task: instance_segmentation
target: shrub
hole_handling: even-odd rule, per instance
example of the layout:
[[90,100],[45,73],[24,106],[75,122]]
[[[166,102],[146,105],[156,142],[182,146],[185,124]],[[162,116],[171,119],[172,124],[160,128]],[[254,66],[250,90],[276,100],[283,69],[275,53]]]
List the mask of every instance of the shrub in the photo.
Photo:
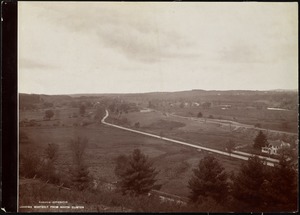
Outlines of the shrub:
[[50,160],[50,162],[54,162],[57,158],[58,156],[58,152],[59,146],[57,144],[51,143],[47,145],[49,146],[45,149],[44,153],[46,157],[46,158]]
[[49,182],[49,183],[58,184],[60,183],[60,177],[57,170],[56,169],[53,163],[49,162],[48,162],[41,164],[41,168],[39,172],[39,173],[42,179]]
[[134,125],[135,128],[140,128],[140,123],[138,122],[137,121]]
[[46,110],[45,113],[45,119],[49,120],[54,116],[54,112],[51,110]]
[[75,165],[75,166],[70,168],[71,178],[72,186],[73,186],[77,189],[81,191],[87,189],[89,186],[90,180],[91,182],[91,177],[89,176],[89,172],[87,167],[83,164],[79,164],[81,165]]
[[129,124],[129,120],[128,119],[124,117],[124,118],[121,119],[121,124],[125,125],[128,124]]
[[254,126],[254,127],[259,128],[261,128],[261,124],[260,123],[256,123]]

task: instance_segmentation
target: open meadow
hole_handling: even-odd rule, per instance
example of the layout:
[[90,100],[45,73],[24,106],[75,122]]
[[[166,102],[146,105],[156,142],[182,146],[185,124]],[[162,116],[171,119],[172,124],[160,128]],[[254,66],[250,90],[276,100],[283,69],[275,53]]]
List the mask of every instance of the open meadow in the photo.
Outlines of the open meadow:
[[[49,143],[55,143],[59,146],[58,157],[56,165],[60,172],[67,177],[69,167],[72,165],[72,157],[69,145],[72,138],[81,137],[88,137],[88,143],[85,158],[90,174],[96,179],[103,182],[113,182],[117,180],[114,170],[116,164],[115,160],[119,155],[123,154],[127,155],[137,148],[144,152],[150,159],[159,172],[158,179],[158,183],[162,185],[161,191],[185,197],[189,194],[187,183],[192,174],[192,169],[195,168],[199,161],[207,152],[200,152],[195,149],[171,143],[161,140],[108,127],[97,122],[86,126],[73,126],[67,114],[61,114],[60,116],[65,125],[53,126],[51,122],[55,122],[57,120],[42,121],[40,126],[34,127],[21,127],[20,131],[27,134],[29,142],[20,145],[20,156],[25,155],[28,153],[35,153],[41,156]],[[233,171],[237,171],[242,161],[231,158],[216,155],[228,172]],[[38,119],[40,116],[38,112],[28,112],[24,114],[28,119],[30,115],[33,119]],[[80,120],[75,117],[74,121]]]

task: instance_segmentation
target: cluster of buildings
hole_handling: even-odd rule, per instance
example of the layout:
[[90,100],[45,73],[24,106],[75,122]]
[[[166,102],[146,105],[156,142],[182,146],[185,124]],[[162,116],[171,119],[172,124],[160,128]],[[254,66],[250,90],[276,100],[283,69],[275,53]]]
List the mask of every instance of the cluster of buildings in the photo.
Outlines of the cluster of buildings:
[[272,155],[276,155],[280,154],[278,153],[280,149],[285,148],[290,148],[290,144],[286,142],[285,142],[282,140],[275,140],[277,141],[268,140],[268,145],[264,147],[262,147],[262,152],[265,153]]

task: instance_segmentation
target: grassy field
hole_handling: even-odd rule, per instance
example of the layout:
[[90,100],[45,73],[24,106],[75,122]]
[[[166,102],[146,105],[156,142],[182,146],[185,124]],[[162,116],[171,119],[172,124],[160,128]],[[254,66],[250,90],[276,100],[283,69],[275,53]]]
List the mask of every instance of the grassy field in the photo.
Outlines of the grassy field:
[[[205,121],[205,119],[197,120],[197,118],[191,119],[177,117],[157,111],[143,113],[141,112],[133,112],[126,114],[124,114],[120,117],[113,114],[110,115],[111,119],[107,119],[116,124],[119,121],[124,121],[124,117],[128,123],[123,126],[134,127],[135,123],[139,122],[140,126],[140,130],[146,131],[150,133],[160,134],[160,135],[185,141],[207,147],[225,150],[225,145],[227,141],[232,140],[236,142],[236,146],[248,147],[252,148],[254,138],[255,138],[259,131],[254,128],[246,128],[235,125],[230,126],[229,123],[211,123],[210,120]],[[270,141],[284,138],[289,141],[294,142],[297,138],[297,134],[292,135],[284,134],[280,132],[270,132],[264,131]],[[256,152],[260,154],[260,151]]]
[[[20,190],[20,196],[26,196],[26,198],[20,198],[20,207],[19,212],[33,212],[37,213],[42,212],[73,212],[77,213],[82,212],[152,212],[176,212],[180,211],[181,207],[175,204],[171,205],[166,203],[160,202],[158,198],[136,197],[127,198],[129,196],[123,196],[119,193],[99,189],[97,190],[85,190],[83,191],[60,189],[56,186],[37,179],[26,179],[21,181]],[[26,208],[26,206],[38,207],[44,206],[44,208]]]
[[[61,189],[54,185],[46,183],[37,179],[26,179],[21,181],[20,190],[21,195],[27,197],[20,200],[20,207],[19,212],[33,212],[37,213],[44,212],[66,212],[68,213],[73,212],[77,213],[82,212],[99,212],[97,213],[126,212],[152,213],[156,212],[163,213],[167,212],[170,213],[178,212],[176,213],[185,212],[220,212],[231,211],[233,210],[210,201],[204,203],[200,205],[186,204],[180,204],[173,202],[160,201],[159,197],[154,195],[150,196],[133,196],[129,197],[113,191],[107,191],[99,189],[94,191],[88,190],[81,191]],[[45,208],[26,208],[26,206],[41,206]],[[60,203],[56,203],[54,202],[60,201]],[[53,206],[57,206],[54,209]]]
[[[69,118],[69,114],[76,110],[60,110],[60,120],[66,125],[53,126],[52,123],[57,120],[44,121],[40,121],[41,126],[27,127],[20,127],[20,131],[27,134],[29,138],[29,143],[20,144],[20,155],[36,154],[41,156],[49,143],[56,143],[59,147],[59,156],[56,162],[57,169],[65,175],[67,175],[68,170],[72,163],[71,151],[69,147],[70,139],[78,137],[87,137],[89,141],[87,146],[85,158],[91,175],[98,180],[113,183],[117,179],[114,173],[115,163],[115,159],[122,154],[130,154],[134,149],[138,148],[148,156],[152,161],[155,167],[159,170],[158,183],[163,185],[161,190],[165,192],[181,196],[188,196],[189,192],[187,185],[192,173],[192,169],[196,167],[200,159],[204,157],[205,152],[199,152],[196,150],[185,146],[179,145],[153,138],[109,127],[96,122],[87,126],[72,126],[73,122],[84,119],[78,118]],[[171,136],[175,132],[180,132],[181,138],[189,138],[184,136],[184,130],[178,131],[176,130],[186,128],[185,123],[178,121],[165,121],[159,123],[155,122],[158,118],[150,112],[147,122],[141,122],[142,127],[150,129],[154,127],[159,131],[163,128],[167,129]],[[215,155],[228,171],[237,171],[242,161],[228,158],[220,155]],[[22,112],[20,117],[37,120],[43,116],[42,112]],[[215,140],[210,138],[212,143]],[[212,138],[215,135],[211,134]]]
[[[281,131],[294,132],[298,131],[298,111],[282,111],[262,109],[262,110],[242,108],[234,108],[224,109],[224,110],[219,107],[215,107],[208,109],[199,108],[195,107],[188,107],[186,108],[171,108],[169,111],[179,115],[186,116],[192,116],[196,117],[199,112],[201,112],[205,118],[206,117],[212,116],[216,119],[222,119],[231,120],[251,125],[260,124],[262,128],[272,129]],[[283,123],[287,123],[287,126],[283,126]]]

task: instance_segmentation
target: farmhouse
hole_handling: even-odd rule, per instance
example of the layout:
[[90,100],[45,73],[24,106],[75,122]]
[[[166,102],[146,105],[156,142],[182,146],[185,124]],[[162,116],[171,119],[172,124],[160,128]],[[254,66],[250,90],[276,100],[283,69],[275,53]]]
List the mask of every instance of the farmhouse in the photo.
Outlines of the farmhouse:
[[285,142],[281,140],[271,141],[272,140],[268,141],[269,143],[269,145],[268,146],[262,147],[262,152],[264,153],[278,155],[278,150],[285,147],[290,147],[290,144]]

